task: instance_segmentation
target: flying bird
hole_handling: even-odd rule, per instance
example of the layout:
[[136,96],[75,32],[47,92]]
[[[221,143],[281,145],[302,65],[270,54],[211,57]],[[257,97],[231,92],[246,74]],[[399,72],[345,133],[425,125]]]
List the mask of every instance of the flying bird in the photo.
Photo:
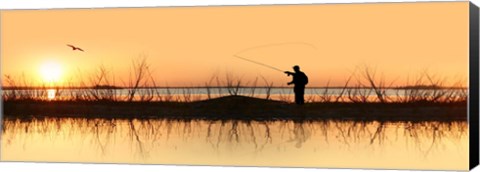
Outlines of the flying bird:
[[84,52],[84,50],[78,47],[74,46],[70,44],[67,44],[67,46],[71,47],[73,51],[78,50]]

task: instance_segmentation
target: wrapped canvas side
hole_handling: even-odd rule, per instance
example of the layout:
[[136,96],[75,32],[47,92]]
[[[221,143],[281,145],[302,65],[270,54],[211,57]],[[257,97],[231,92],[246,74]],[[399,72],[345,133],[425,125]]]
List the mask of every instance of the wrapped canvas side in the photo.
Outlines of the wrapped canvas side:
[[479,164],[479,101],[479,22],[479,12],[478,7],[474,4],[470,2],[470,9],[469,13],[470,17],[469,19],[470,45],[469,51],[470,57],[470,78],[469,85],[470,83],[469,102],[469,114],[470,136],[470,169],[472,169]]

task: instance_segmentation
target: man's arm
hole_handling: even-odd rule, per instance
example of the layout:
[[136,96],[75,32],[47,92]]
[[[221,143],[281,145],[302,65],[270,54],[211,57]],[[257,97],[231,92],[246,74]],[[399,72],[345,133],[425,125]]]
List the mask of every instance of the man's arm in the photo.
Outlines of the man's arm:
[[288,71],[283,72],[288,75],[287,76],[293,75],[295,73]]
[[[293,77],[294,73],[289,71],[285,71],[284,74],[285,72],[288,76],[292,75]],[[287,83],[287,85],[289,85],[294,84],[294,80],[292,77],[292,81]]]

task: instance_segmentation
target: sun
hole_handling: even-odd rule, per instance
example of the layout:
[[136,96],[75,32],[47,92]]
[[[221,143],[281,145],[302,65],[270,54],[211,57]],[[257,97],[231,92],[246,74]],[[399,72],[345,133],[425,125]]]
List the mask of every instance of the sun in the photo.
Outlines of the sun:
[[59,82],[61,77],[62,71],[61,65],[58,63],[51,61],[50,61],[42,64],[40,68],[40,73],[42,78],[44,82],[51,83],[55,83]]

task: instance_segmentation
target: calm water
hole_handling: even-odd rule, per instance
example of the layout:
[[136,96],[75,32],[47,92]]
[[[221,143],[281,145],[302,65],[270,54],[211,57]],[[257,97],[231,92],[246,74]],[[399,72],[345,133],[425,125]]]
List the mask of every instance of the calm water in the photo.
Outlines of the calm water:
[[11,120],[4,121],[1,143],[1,158],[5,161],[40,161],[73,162],[130,163],[167,164],[235,165],[258,166],[284,166],[358,168],[417,169],[437,169],[466,170],[468,166],[468,126],[466,122],[391,122],[369,121],[336,121],[332,120],[308,121],[242,121],[170,120],[157,119],[143,120],[117,120],[70,118],[43,118],[45,119]]

